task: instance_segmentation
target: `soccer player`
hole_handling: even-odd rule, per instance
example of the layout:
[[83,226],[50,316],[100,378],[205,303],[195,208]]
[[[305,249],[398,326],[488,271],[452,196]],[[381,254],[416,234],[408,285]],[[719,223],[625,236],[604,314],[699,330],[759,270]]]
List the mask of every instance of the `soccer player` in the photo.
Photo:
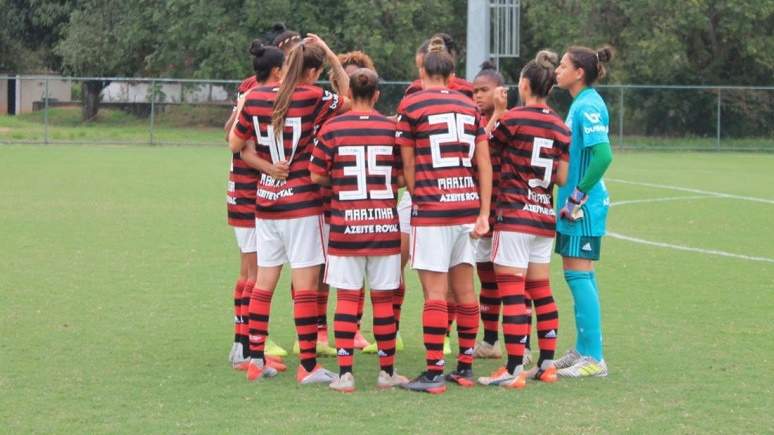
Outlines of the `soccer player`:
[[[235,341],[230,354],[229,360],[234,368],[246,369],[249,358],[248,331],[248,308],[250,297],[256,278],[255,203],[256,188],[258,173],[241,158],[239,153],[232,153],[232,160],[229,175],[227,198],[228,223],[233,227],[240,252],[240,275],[234,290],[235,320]],[[261,40],[257,39],[252,42],[249,52],[253,57],[254,74],[242,81],[238,89],[237,104],[225,126],[226,132],[230,132],[238,112],[242,107],[240,102],[247,91],[257,86],[278,81],[284,58],[282,51],[274,47],[264,45]],[[279,357],[286,356],[287,352],[268,339],[266,346],[267,354]]]
[[[411,266],[417,270],[425,295],[423,322],[427,369],[403,388],[441,394],[446,390],[445,379],[466,386],[473,386],[472,361],[479,320],[478,304],[473,285],[473,265],[475,261],[474,239],[488,233],[492,176],[488,145],[478,109],[472,101],[464,95],[446,87],[455,64],[440,37],[431,39],[420,73],[424,89],[404,97],[398,108],[398,129],[396,142],[401,148],[405,179],[413,200],[411,223]],[[443,343],[448,327],[447,294],[451,291],[457,302],[457,319],[460,350],[457,368],[444,379]],[[478,179],[472,167],[477,165]]]
[[273,45],[281,49],[284,53],[287,56],[293,48],[295,48],[301,41],[301,35],[297,32],[286,29],[280,33],[273,39],[272,44]]
[[333,193],[331,204],[331,230],[328,248],[328,260],[325,272],[325,283],[338,288],[334,327],[340,372],[338,380],[330,384],[330,388],[343,392],[354,392],[355,380],[352,372],[360,295],[366,276],[371,293],[374,333],[379,350],[379,373],[376,385],[384,389],[408,382],[406,378],[397,374],[394,368],[396,330],[391,296],[400,283],[400,236],[396,205],[396,195],[401,171],[399,150],[395,145],[395,122],[374,110],[374,106],[379,97],[378,76],[373,70],[362,68],[350,74],[350,94],[353,109],[328,121],[318,133],[310,167],[312,180],[321,184],[332,185]]
[[265,364],[264,346],[267,335],[271,300],[284,263],[290,263],[292,284],[295,289],[294,315],[300,348],[300,364],[295,377],[300,384],[329,383],[337,377],[316,363],[317,317],[317,289],[320,267],[325,261],[325,252],[322,240],[322,203],[318,185],[312,182],[308,169],[314,133],[323,122],[346,108],[348,102],[338,95],[313,85],[320,76],[325,59],[335,71],[333,84],[335,90],[348,89],[348,80],[336,56],[319,37],[311,34],[290,52],[282,85],[258,87],[249,92],[230,137],[232,151],[241,151],[249,140],[257,140],[256,152],[243,154],[243,158],[261,170],[256,197],[256,231],[258,272],[249,307],[250,317],[250,341],[251,361],[246,375],[250,381],[273,376],[278,372]]
[[[566,181],[570,133],[560,117],[548,107],[546,100],[555,82],[555,68],[559,59],[555,53],[543,50],[525,65],[520,74],[519,91],[524,106],[513,109],[503,115],[492,133],[491,141],[501,147],[501,170],[498,199],[495,206],[496,220],[491,253],[499,292],[503,306],[503,331],[507,354],[507,364],[488,377],[479,378],[480,384],[514,388],[524,388],[528,375],[547,382],[556,381],[556,370],[553,365],[556,338],[558,330],[558,314],[549,283],[550,267],[556,220],[553,204],[553,187]],[[523,357],[530,319],[524,303],[525,293],[534,301],[535,306],[540,354],[537,367],[528,373],[523,369]]]
[[612,152],[608,137],[609,119],[606,104],[592,85],[606,74],[605,64],[612,58],[612,50],[608,47],[595,50],[584,47],[571,47],[563,56],[557,71],[557,83],[560,88],[568,90],[574,98],[565,122],[572,132],[568,183],[559,189],[557,206],[560,218],[557,224],[557,238],[555,251],[563,257],[564,276],[573,296],[575,306],[576,336],[575,349],[571,349],[564,357],[556,361],[559,375],[568,377],[607,376],[608,371],[603,352],[599,291],[593,265],[600,257],[601,239],[605,232],[605,225],[610,199],[602,177],[612,161]]

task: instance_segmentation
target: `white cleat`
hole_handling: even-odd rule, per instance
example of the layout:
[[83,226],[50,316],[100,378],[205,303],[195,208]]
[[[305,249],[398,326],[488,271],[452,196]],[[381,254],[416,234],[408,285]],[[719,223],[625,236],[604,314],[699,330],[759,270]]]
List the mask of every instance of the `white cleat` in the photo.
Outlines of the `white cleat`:
[[241,356],[243,352],[243,350],[242,343],[238,342],[234,342],[229,353],[228,361],[233,365],[234,360],[237,355]]
[[499,344],[499,341],[495,341],[493,345],[483,340],[476,343],[474,354],[474,358],[491,359],[498,359],[502,358],[502,351]]
[[407,377],[400,375],[394,369],[392,377],[385,370],[381,370],[378,376],[377,386],[382,389],[388,389],[397,386],[406,384],[410,381]]
[[566,352],[564,356],[559,359],[554,361],[554,367],[559,370],[573,366],[577,361],[581,359],[581,355],[574,349],[571,349]]
[[608,373],[608,369],[604,360],[600,362],[589,356],[581,357],[574,365],[558,370],[557,374],[562,377],[570,377],[574,378],[587,377],[607,377]]
[[297,382],[302,385],[320,383],[329,384],[338,379],[338,375],[318,365],[311,372],[307,372],[302,366],[299,366],[297,372]]
[[355,382],[353,374],[350,372],[348,372],[343,375],[329,384],[330,388],[337,391],[347,393],[351,393],[355,391]]

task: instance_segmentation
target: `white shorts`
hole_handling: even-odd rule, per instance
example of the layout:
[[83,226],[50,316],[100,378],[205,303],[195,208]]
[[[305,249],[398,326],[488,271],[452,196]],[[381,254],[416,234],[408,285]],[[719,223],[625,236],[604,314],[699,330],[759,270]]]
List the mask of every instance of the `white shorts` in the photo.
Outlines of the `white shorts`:
[[289,263],[292,269],[298,268],[309,267],[325,263],[325,251],[323,243],[323,217],[319,215],[299,218],[275,220],[265,219],[256,219],[257,261],[259,267],[274,267]]
[[326,254],[327,254],[328,250],[328,246],[330,238],[330,225],[329,223],[325,223],[323,219],[322,235],[323,243],[323,248]]
[[399,217],[400,230],[402,233],[409,234],[411,233],[411,224],[410,226],[412,204],[411,197],[408,191],[405,191],[402,196],[397,206],[398,217]]
[[410,255],[413,269],[440,272],[447,272],[451,268],[459,264],[465,263],[473,265],[476,258],[474,240],[470,238],[470,234],[474,227],[474,223],[448,226],[412,226],[410,245]]
[[481,238],[476,241],[476,263],[487,263],[491,261],[492,241],[492,237]]
[[249,227],[233,227],[234,229],[236,240],[241,253],[256,253],[256,233],[255,228]]
[[492,262],[506,267],[527,268],[530,263],[545,264],[550,263],[552,252],[552,248],[554,239],[549,237],[543,237],[525,233],[506,231],[495,231],[493,236],[492,249]]
[[369,289],[377,291],[391,291],[398,288],[400,283],[400,254],[380,256],[341,256],[329,255],[325,270],[324,282],[337,289],[354,290],[362,288],[365,278],[367,277]]

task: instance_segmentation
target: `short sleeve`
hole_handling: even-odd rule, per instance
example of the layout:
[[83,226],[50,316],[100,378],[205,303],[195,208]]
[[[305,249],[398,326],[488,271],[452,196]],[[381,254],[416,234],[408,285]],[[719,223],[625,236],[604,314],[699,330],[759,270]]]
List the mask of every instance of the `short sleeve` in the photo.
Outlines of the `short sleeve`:
[[[328,129],[327,128],[323,128],[314,140],[314,147],[312,153],[309,167],[309,171],[321,175],[328,175],[331,173],[333,165],[333,147],[330,145],[332,137]],[[326,136],[329,138],[326,140]]]
[[485,127],[486,127],[486,120],[482,117],[477,112],[476,117],[476,135],[475,142],[476,144],[488,140],[488,137],[486,133]]
[[236,120],[236,124],[234,130],[235,134],[241,139],[246,141],[252,139],[256,139],[256,133],[252,126],[250,121],[251,117],[247,112],[247,105],[245,104],[242,108],[238,115]]
[[588,104],[580,107],[577,115],[582,141],[583,147],[590,147],[602,143],[609,143],[608,132],[608,116],[606,108],[600,107],[596,104]]
[[398,147],[415,147],[415,141],[413,129],[414,122],[406,112],[403,102],[401,102],[397,112],[397,123],[395,137],[395,142]]
[[323,89],[316,112],[317,113],[314,124],[319,126],[332,117],[340,113],[343,103],[342,99],[339,95]]

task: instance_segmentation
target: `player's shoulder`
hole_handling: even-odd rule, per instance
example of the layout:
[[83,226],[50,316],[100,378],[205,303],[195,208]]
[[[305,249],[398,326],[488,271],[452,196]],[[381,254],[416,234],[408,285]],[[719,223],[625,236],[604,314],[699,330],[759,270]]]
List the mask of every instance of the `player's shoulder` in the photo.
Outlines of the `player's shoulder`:
[[464,79],[455,76],[450,79],[449,87],[454,90],[458,91],[467,97],[472,99],[474,94],[474,88],[472,83]]
[[258,86],[257,78],[253,75],[242,80],[242,81],[238,87],[238,93],[243,94],[255,87]]

